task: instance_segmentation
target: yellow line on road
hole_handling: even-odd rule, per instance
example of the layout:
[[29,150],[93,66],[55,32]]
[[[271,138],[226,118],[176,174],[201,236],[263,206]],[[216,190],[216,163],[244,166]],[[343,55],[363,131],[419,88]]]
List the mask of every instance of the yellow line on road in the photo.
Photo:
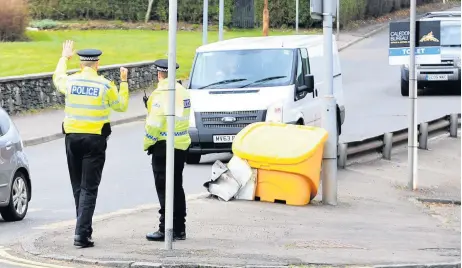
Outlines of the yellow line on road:
[[25,267],[32,268],[47,268],[44,266],[30,265],[28,264],[18,263],[6,260],[0,259],[0,263],[7,264],[15,266]]
[[73,268],[69,266],[67,266],[50,264],[37,262],[29,260],[16,257],[9,254],[5,251],[4,250],[0,250],[0,263],[4,263],[12,265],[25,267],[36,268]]

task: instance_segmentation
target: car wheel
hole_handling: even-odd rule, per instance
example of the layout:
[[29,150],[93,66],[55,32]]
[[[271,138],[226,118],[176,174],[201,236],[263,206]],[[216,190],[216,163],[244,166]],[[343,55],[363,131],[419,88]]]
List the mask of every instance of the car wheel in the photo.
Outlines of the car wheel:
[[8,222],[17,221],[21,221],[26,216],[28,208],[29,196],[29,192],[28,185],[26,181],[25,177],[21,172],[17,172],[14,177],[10,194],[10,198],[9,205],[1,210],[0,213],[3,219]]
[[186,159],[186,163],[189,164],[199,164],[201,159],[201,154],[194,154],[188,153]]
[[405,79],[401,79],[401,95],[404,96],[409,96],[409,82],[404,80]]

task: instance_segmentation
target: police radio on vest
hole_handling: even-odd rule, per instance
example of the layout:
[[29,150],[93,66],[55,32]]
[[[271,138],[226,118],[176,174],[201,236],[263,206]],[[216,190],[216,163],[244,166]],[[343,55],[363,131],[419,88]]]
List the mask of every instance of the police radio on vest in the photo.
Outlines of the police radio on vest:
[[96,87],[80,86],[73,85],[71,88],[71,94],[76,95],[87,96],[98,97],[99,95],[99,91],[100,89]]

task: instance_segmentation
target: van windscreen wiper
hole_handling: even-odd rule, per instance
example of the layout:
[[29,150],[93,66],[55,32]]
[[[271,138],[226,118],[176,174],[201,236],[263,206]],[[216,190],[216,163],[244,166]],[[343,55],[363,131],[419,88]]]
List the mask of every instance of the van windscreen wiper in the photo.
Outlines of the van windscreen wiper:
[[228,79],[216,82],[213,83],[199,88],[200,89],[204,89],[211,86],[218,85],[228,84],[230,83],[244,81],[248,79],[244,79],[242,78],[240,79]]
[[240,88],[244,88],[249,86],[252,85],[263,82],[279,79],[287,77],[288,76],[270,76],[272,77],[268,77],[254,81],[250,83],[240,87]]

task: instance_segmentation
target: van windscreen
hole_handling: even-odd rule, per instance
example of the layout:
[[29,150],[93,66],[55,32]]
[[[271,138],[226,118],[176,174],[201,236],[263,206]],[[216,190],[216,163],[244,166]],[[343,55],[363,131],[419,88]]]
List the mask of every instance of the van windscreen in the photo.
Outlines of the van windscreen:
[[190,82],[190,89],[215,89],[249,87],[266,87],[287,85],[291,83],[294,57],[294,50],[290,49],[255,49],[253,50],[242,50],[222,51],[204,52],[198,53]]

